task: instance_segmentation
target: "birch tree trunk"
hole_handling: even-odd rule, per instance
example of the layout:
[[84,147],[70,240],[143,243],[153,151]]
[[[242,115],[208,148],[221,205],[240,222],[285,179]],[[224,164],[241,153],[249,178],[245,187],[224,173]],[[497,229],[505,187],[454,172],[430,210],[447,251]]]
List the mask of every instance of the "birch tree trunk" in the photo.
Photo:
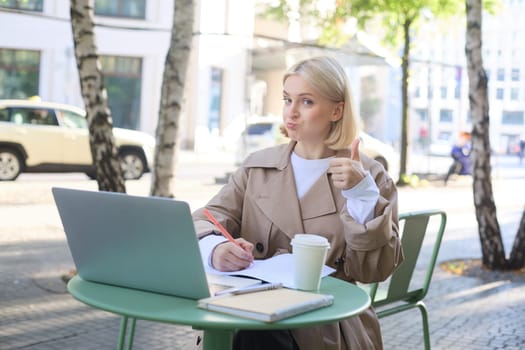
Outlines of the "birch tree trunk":
[[156,131],[156,145],[154,159],[154,167],[152,176],[151,195],[165,197],[174,197],[173,192],[177,146],[180,114],[182,107],[185,80],[188,62],[191,51],[194,17],[194,0],[175,0],[170,45],[166,58],[162,86],[158,125]]
[[407,173],[409,143],[408,139],[409,121],[408,115],[409,105],[408,91],[409,81],[410,50],[410,30],[412,21],[407,15],[403,22],[403,28],[404,46],[402,60],[402,120],[401,141],[399,178],[397,184],[402,185],[406,184],[405,176]]
[[490,145],[489,134],[489,108],[487,90],[487,76],[483,67],[482,56],[482,0],[466,0],[466,11],[467,21],[465,50],[466,54],[469,83],[469,92],[470,110],[473,127],[472,131],[473,181],[473,193],[476,216],[482,252],[482,264],[490,269],[506,269],[506,258],[499,224],[497,219],[496,208],[494,200],[491,179]]
[[525,209],[521,218],[520,223],[517,234],[515,238],[509,260],[509,269],[520,269],[525,267]]
[[103,77],[95,43],[93,12],[94,0],[71,0],[70,7],[71,22],[75,49],[75,54],[80,81],[82,97],[86,108],[89,131],[89,139],[92,156],[96,171],[96,177],[99,190],[103,191],[126,192],[125,185],[118,156],[118,151],[113,138],[111,113],[107,101],[107,94],[103,82]]

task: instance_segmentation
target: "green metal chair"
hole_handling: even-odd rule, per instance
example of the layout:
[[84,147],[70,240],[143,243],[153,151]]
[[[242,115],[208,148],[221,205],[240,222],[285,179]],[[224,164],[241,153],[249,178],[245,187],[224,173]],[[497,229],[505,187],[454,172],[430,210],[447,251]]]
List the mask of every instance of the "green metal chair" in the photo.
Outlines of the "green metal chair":
[[[427,294],[433,273],[446,224],[446,212],[438,210],[425,210],[399,214],[400,227],[403,227],[401,238],[405,259],[401,265],[396,269],[387,282],[375,283],[368,286],[372,304],[379,318],[385,317],[418,307],[422,316],[424,341],[425,349],[430,349],[430,340],[427,311],[423,300]],[[413,288],[410,284],[425,236],[433,227],[437,230],[430,259],[423,284]],[[386,290],[379,287],[383,284],[388,285]]]

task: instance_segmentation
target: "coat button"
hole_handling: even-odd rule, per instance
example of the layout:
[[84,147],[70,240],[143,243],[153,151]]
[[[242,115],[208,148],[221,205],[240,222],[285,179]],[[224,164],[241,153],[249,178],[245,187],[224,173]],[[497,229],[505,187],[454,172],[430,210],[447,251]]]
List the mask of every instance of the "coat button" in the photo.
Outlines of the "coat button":
[[335,264],[338,265],[344,264],[345,260],[345,258],[343,257],[339,257],[339,258],[335,260]]
[[261,253],[264,251],[264,245],[262,243],[258,242],[255,247],[258,252]]

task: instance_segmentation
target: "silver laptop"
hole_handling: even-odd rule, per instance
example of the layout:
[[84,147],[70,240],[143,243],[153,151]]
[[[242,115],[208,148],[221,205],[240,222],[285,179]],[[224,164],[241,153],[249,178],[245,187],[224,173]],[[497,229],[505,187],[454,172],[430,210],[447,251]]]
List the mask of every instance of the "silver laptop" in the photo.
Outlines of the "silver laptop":
[[189,206],[186,202],[160,197],[142,197],[112,192],[100,192],[61,188],[51,188],[66,235],[68,244],[79,276],[85,280],[195,299],[207,297],[212,293],[221,289],[237,286],[234,282],[229,285],[208,285]]

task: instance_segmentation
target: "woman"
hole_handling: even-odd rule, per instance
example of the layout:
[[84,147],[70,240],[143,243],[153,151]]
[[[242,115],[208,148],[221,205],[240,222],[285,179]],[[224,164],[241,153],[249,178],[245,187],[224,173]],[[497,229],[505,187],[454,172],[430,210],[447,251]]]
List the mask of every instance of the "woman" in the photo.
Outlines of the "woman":
[[[291,251],[290,243],[295,233],[311,233],[324,235],[332,244],[325,263],[337,270],[332,276],[351,282],[370,283],[386,279],[403,259],[398,233],[397,191],[393,182],[381,164],[358,152],[357,124],[354,118],[348,80],[343,69],[336,60],[328,57],[319,57],[305,60],[291,67],[283,78],[283,117],[285,132],[291,140],[289,144],[272,147],[251,154],[220,191],[206,206],[229,232],[234,235],[242,248],[224,240],[200,209],[194,213],[195,226],[200,238],[201,252],[217,270],[233,271],[245,268],[255,259],[265,259],[277,254]],[[358,316],[335,324],[281,331],[238,331],[234,339],[234,349],[382,349],[379,321],[371,308]]]

